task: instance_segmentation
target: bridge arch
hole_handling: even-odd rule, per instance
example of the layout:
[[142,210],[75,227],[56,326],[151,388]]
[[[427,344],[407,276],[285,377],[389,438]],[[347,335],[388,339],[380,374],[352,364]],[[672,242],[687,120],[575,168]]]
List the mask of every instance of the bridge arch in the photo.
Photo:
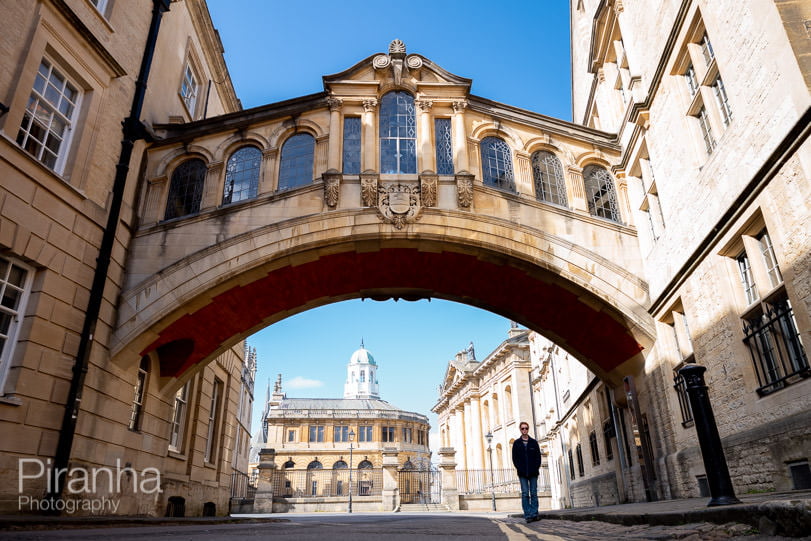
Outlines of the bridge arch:
[[648,302],[646,284],[621,265],[567,240],[531,227],[459,211],[426,209],[420,220],[399,233],[380,223],[373,211],[337,211],[324,215],[310,215],[260,227],[185,256],[147,276],[123,294],[112,352],[118,358],[158,354],[161,377],[175,378],[215,357],[236,341],[293,314],[330,303],[357,298],[369,298],[373,300],[435,298],[456,301],[501,314],[545,335],[560,344],[604,380],[618,384],[623,374],[638,372],[653,341],[653,326],[645,308]]

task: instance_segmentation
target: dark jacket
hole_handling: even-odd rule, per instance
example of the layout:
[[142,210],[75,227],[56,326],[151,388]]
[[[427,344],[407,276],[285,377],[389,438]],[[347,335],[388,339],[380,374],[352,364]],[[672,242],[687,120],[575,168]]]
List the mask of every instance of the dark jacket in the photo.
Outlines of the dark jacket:
[[529,478],[538,476],[541,463],[541,455],[539,445],[537,441],[529,436],[527,445],[525,446],[521,438],[515,439],[512,450],[512,460],[519,476]]

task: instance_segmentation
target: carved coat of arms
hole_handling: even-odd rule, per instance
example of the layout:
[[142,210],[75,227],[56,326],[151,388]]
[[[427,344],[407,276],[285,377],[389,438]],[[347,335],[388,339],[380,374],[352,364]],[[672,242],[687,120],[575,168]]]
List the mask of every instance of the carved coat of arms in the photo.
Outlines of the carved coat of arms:
[[420,218],[422,207],[420,201],[420,186],[397,183],[378,186],[378,214],[385,223],[392,223],[397,230],[403,229],[407,223],[411,223]]

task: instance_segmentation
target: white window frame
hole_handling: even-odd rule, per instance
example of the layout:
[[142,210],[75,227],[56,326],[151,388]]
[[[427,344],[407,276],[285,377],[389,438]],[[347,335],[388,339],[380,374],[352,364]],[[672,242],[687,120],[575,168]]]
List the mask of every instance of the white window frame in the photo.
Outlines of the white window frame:
[[186,109],[192,120],[196,120],[196,112],[201,85],[197,73],[191,60],[187,60],[183,72],[179,93]]
[[[34,269],[18,260],[10,257],[1,256],[9,265],[9,269],[15,266],[23,270],[26,274],[23,280],[21,295],[17,306],[13,311],[7,307],[0,307],[0,311],[11,314],[11,320],[5,343],[0,351],[0,396],[4,396],[5,385],[15,351],[20,329],[24,319],[33,281]],[[0,298],[4,297],[4,291],[8,284],[7,275],[0,277]]]
[[191,381],[187,381],[177,392],[175,395],[173,414],[170,427],[169,444],[169,450],[173,452],[181,453],[183,449],[183,443],[185,436],[185,431],[188,402]]
[[[62,174],[71,148],[77,122],[82,105],[83,89],[75,80],[67,75],[61,65],[48,56],[43,56],[38,64],[37,73],[28,98],[26,108],[18,130],[17,139],[18,144],[30,155],[44,166],[58,174]],[[46,141],[38,141],[32,134],[31,128],[35,121],[34,116],[40,119],[38,123],[46,132],[46,136],[50,136],[52,132],[51,127],[56,117],[66,124],[57,150],[48,149],[57,156],[51,168],[43,159],[46,147]],[[60,89],[58,93],[59,102],[55,104],[49,99],[47,90],[50,77],[54,72],[64,79],[66,85],[70,85],[77,95],[72,102],[72,110],[69,116],[60,111],[60,106],[63,98],[67,99]],[[30,113],[28,107],[32,102],[42,109],[48,112],[48,125],[44,126],[42,114],[34,115]],[[26,150],[26,145],[30,139],[34,139],[40,146],[36,154]],[[46,64],[48,78],[46,81],[39,70]],[[37,82],[41,79],[45,80],[41,91],[37,90]],[[26,115],[32,116],[26,128],[24,124]]]

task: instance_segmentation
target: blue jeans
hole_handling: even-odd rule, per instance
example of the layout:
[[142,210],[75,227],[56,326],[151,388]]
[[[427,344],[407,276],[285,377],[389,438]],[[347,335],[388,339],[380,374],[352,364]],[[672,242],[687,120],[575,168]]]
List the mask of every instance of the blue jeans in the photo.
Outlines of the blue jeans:
[[538,478],[534,477],[528,478],[519,476],[522,498],[522,506],[525,519],[529,519],[536,516],[538,512],[537,483]]

